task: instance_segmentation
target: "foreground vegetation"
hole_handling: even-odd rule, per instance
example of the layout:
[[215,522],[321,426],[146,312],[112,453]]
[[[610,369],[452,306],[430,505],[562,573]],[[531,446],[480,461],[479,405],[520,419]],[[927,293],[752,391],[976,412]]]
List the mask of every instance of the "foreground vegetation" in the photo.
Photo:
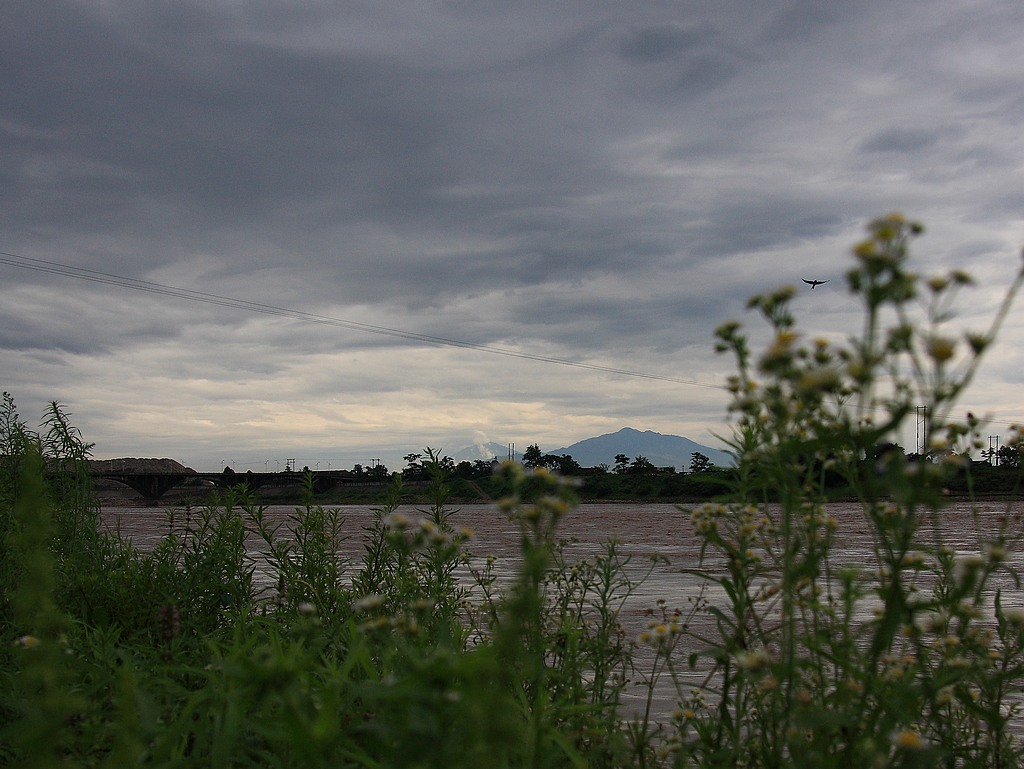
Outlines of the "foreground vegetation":
[[[418,521],[397,512],[403,491],[398,479],[366,532],[364,561],[354,565],[339,561],[336,543],[347,532],[337,512],[308,500],[282,530],[270,526],[260,505],[240,487],[178,521],[150,553],[101,530],[86,465],[89,447],[55,403],[37,433],[22,422],[9,395],[0,411],[0,762],[21,766],[354,766],[1009,767],[1021,765],[1019,692],[1024,684],[1024,600],[1012,565],[1022,532],[1016,516],[977,520],[975,552],[954,553],[935,524],[949,480],[980,442],[980,423],[949,417],[1018,289],[1019,277],[989,330],[957,338],[943,329],[952,296],[969,278],[957,272],[921,283],[907,269],[907,247],[920,229],[893,215],[872,224],[869,239],[857,247],[848,283],[866,307],[863,332],[851,340],[804,339],[797,333],[786,289],[751,300],[773,332],[767,348],[755,357],[737,323],[718,329],[719,348],[736,356],[738,373],[730,381],[738,468],[722,501],[692,509],[693,532],[703,541],[701,564],[684,564],[708,589],[689,607],[652,606],[652,624],[633,639],[619,623],[619,609],[635,587],[616,542],[592,559],[569,563],[558,541],[558,522],[573,511],[575,485],[550,471],[503,465],[501,509],[521,525],[521,557],[510,580],[498,581],[496,563],[476,567],[471,586],[455,579],[472,536],[451,526],[451,483],[439,458],[428,454],[429,494]],[[859,500],[874,543],[867,561],[852,565],[838,558],[843,533],[824,507],[835,477]],[[649,709],[625,716],[622,696],[630,683],[670,686],[678,708],[658,721]],[[882,449],[926,403],[930,456],[918,463]],[[258,538],[275,586],[268,595],[255,580],[256,562],[243,545],[247,531]],[[704,675],[696,688],[683,682],[690,670]]]

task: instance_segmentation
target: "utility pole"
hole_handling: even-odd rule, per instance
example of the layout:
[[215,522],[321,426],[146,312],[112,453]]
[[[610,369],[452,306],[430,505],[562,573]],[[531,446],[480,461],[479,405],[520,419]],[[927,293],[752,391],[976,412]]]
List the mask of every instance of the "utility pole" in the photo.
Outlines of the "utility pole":
[[993,435],[989,435],[989,442],[988,456],[990,465],[998,466],[999,460],[998,444],[999,440],[999,436]]
[[928,406],[916,406],[917,422],[917,454],[922,457],[926,454],[929,442],[928,429]]

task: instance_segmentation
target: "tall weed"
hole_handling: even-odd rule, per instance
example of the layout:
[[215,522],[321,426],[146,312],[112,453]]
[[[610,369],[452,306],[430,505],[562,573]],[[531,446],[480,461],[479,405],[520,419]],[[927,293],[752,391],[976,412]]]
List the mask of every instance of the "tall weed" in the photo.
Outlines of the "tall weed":
[[[717,633],[701,640],[691,662],[706,661],[708,683],[683,703],[685,714],[672,741],[676,764],[699,766],[1017,766],[1021,759],[1019,737],[1010,732],[1020,707],[1008,694],[1021,670],[1022,624],[1016,610],[1008,617],[1000,593],[989,588],[1000,574],[1020,586],[1007,564],[1008,548],[1019,546],[1021,533],[1008,516],[976,517],[978,553],[954,553],[943,538],[943,479],[979,449],[979,421],[970,415],[960,422],[950,417],[958,398],[972,380],[1022,281],[1019,273],[988,331],[956,336],[946,328],[954,295],[971,280],[959,270],[921,282],[908,268],[909,243],[922,229],[895,214],[872,223],[869,238],[854,249],[855,265],[847,275],[851,291],[865,303],[862,333],[844,342],[802,337],[790,308],[793,290],[785,289],[750,300],[773,332],[768,348],[756,358],[736,323],[718,329],[719,349],[734,354],[739,372],[730,381],[737,427],[732,445],[740,464],[734,503],[701,506],[693,511],[693,527],[704,543],[705,579],[723,599],[708,606]],[[841,561],[842,525],[828,514],[829,478],[838,476],[859,503],[873,546],[867,563]],[[926,414],[927,454],[909,460],[895,448],[905,424]]]

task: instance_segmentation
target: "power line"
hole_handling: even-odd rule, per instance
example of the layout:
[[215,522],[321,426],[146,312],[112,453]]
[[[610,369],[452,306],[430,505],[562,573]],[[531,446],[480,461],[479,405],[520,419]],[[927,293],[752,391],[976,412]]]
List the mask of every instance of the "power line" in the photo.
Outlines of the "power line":
[[[485,353],[624,376],[704,388],[724,390],[725,386],[688,379],[593,364],[442,337],[354,321],[192,290],[64,264],[0,251],[0,264],[102,284],[268,315],[436,345],[468,349]],[[1008,420],[986,419],[985,423],[1011,426],[1024,423],[1024,419],[1013,421]]]
[[694,380],[594,364],[425,334],[370,324],[182,288],[63,264],[0,251],[0,264],[97,283],[268,315],[294,319],[324,325],[436,345],[469,349],[485,353],[618,375],[713,389],[726,389],[723,385],[711,384]]

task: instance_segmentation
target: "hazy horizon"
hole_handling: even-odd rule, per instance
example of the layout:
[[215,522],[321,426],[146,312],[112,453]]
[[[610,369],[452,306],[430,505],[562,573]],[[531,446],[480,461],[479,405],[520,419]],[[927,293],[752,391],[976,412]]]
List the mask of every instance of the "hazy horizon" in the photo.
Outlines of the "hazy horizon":
[[[532,442],[526,444],[474,443],[470,443],[456,447],[435,446],[428,443],[390,451],[368,450],[361,453],[362,459],[353,459],[356,454],[341,456],[328,456],[304,454],[268,457],[262,461],[234,462],[226,456],[220,461],[201,466],[191,463],[180,457],[163,455],[141,456],[92,456],[99,461],[115,461],[121,459],[170,459],[199,472],[218,472],[226,467],[243,472],[247,470],[270,472],[283,471],[290,463],[294,470],[308,467],[313,470],[350,470],[357,464],[370,468],[376,463],[384,464],[390,471],[400,470],[406,466],[404,457],[412,453],[424,454],[427,447],[438,451],[441,456],[450,456],[458,460],[467,450],[480,449],[480,456],[469,458],[470,462],[475,458],[488,459],[483,450],[494,451],[493,456],[499,460],[507,458],[510,446],[514,456],[521,456]],[[581,441],[548,446],[538,445],[543,453],[560,453]],[[636,429],[627,427],[599,436],[587,436],[580,440],[616,435],[624,430]],[[723,451],[722,446],[707,446],[695,441],[700,446],[716,451]],[[654,432],[661,436],[687,438],[653,431],[638,431],[643,432]]]

